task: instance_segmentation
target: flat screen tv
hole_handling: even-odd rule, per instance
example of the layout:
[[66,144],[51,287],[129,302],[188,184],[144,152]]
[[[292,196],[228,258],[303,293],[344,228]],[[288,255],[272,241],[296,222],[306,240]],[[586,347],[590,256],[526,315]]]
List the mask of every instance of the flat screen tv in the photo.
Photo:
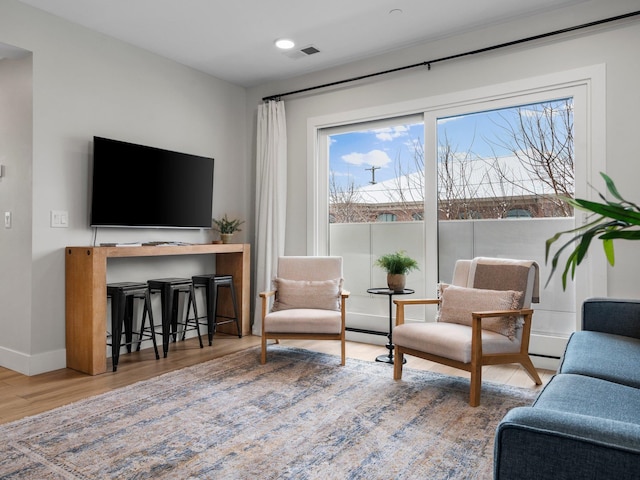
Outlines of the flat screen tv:
[[212,214],[214,159],[99,137],[93,137],[93,148],[92,198],[90,212],[90,223],[92,227],[184,228],[211,228]]

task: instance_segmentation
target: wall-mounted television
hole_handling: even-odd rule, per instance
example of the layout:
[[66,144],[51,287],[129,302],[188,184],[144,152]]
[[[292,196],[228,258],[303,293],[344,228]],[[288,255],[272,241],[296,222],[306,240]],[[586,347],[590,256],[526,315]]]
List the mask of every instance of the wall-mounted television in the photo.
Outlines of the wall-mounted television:
[[104,138],[95,136],[93,140],[93,164],[90,221],[91,227],[184,228],[211,228],[213,187],[214,159]]

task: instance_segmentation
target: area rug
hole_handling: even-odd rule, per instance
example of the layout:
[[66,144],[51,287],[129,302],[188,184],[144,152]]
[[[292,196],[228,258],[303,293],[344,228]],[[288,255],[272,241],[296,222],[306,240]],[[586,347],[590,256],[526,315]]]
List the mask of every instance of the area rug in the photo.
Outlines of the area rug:
[[163,375],[28,418],[0,426],[0,478],[41,479],[399,479],[491,479],[494,431],[499,421],[509,409],[533,402],[535,391],[484,382],[480,407],[468,407],[469,380],[406,368],[402,381],[392,380],[392,365],[348,359],[342,368],[338,357],[279,345],[270,346],[268,364],[259,365],[259,349],[254,348]]

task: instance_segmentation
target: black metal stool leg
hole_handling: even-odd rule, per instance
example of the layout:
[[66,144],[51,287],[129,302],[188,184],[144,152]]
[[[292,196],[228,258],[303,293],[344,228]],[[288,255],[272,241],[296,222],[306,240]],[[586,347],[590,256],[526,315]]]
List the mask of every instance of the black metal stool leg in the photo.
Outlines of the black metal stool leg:
[[[144,296],[144,302],[143,313],[141,323],[140,332],[138,336],[138,341],[136,351],[140,351],[143,335],[146,325],[147,313],[149,312],[150,321],[151,323],[150,327],[152,332],[154,331],[153,326],[153,321],[151,311],[150,301],[150,297],[148,289]],[[155,334],[154,336],[154,345],[155,343]]]
[[131,348],[133,340],[133,320],[134,300],[134,296],[125,294],[124,298],[125,302],[124,323],[125,342],[128,353],[131,353]]
[[119,292],[116,294],[112,295],[112,316],[111,321],[112,341],[111,349],[112,347],[112,371],[116,373],[118,364],[121,340],[123,320],[125,313],[125,297],[124,293]]
[[161,287],[162,322],[163,351],[164,358],[166,358],[168,353],[170,333],[171,323],[171,315],[172,309],[170,304],[172,301],[171,289],[169,285]]
[[[193,309],[195,326],[197,333],[199,341],[200,348],[203,348],[203,344],[199,324],[198,315],[195,294],[195,288],[191,285],[190,285],[188,293],[189,298],[187,311],[185,319],[185,330],[186,332],[186,327],[189,321],[189,310],[191,306]],[[184,333],[183,336],[184,339]]]
[[174,344],[177,340],[178,326],[178,313],[180,290],[176,288],[173,292],[173,296],[171,316],[171,330]]
[[151,306],[150,295],[147,289],[144,298],[144,305],[142,325],[138,345],[138,349],[139,351],[143,332],[144,332],[144,325],[147,313],[149,317],[151,337],[155,354],[156,359],[159,359],[159,353],[157,345],[155,332],[154,321]]
[[241,338],[242,337],[242,333],[239,322],[238,310],[236,294],[235,289],[235,287],[232,282],[229,285],[233,306],[235,321],[236,326],[238,334],[238,337]]
[[213,345],[213,333],[215,328],[214,324],[215,324],[214,316],[215,317],[215,305],[218,297],[217,293],[217,289],[215,287],[215,281],[212,276],[206,286],[207,294],[206,292],[207,300],[207,336],[209,339],[209,346]]

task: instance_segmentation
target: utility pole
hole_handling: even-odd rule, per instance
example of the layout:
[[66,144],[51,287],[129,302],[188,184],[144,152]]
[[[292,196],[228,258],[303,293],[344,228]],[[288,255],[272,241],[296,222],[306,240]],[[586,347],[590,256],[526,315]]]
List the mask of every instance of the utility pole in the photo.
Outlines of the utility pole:
[[377,183],[375,179],[375,170],[379,169],[382,167],[378,167],[372,166],[369,168],[364,169],[367,171],[371,171],[372,177],[371,181],[369,183],[373,185],[374,185]]

